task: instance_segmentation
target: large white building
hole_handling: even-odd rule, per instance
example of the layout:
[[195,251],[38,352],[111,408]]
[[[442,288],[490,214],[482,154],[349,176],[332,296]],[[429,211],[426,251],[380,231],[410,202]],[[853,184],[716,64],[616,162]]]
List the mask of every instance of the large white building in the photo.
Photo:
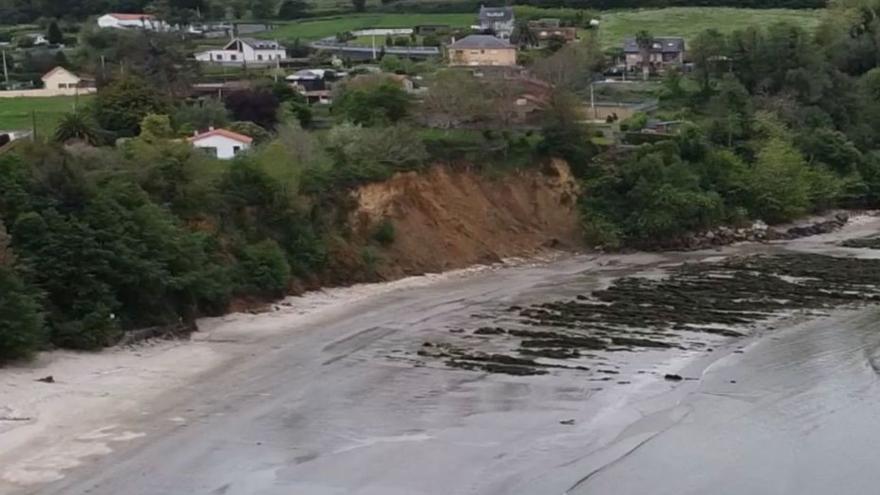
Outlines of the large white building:
[[202,149],[219,159],[226,160],[234,158],[238,154],[247,150],[251,147],[253,140],[251,137],[225,129],[217,129],[211,128],[206,132],[197,134],[187,139],[194,147]]
[[143,29],[153,31],[168,31],[171,29],[170,25],[150,14],[146,14],[138,13],[134,14],[124,13],[110,13],[99,17],[97,23],[99,27],[103,28],[126,29]]
[[201,62],[231,65],[269,65],[274,64],[286,57],[286,50],[275,41],[267,40],[259,40],[248,38],[233,38],[223,49],[208,50],[194,54],[196,59]]

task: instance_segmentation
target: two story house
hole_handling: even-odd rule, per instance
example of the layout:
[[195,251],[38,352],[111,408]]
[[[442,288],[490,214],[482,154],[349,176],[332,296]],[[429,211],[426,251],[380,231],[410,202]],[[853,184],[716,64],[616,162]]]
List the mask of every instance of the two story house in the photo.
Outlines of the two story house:
[[447,46],[449,65],[454,66],[516,66],[517,48],[505,40],[489,35],[470,35]]
[[481,6],[478,19],[479,23],[479,30],[485,32],[492,32],[496,36],[503,39],[509,39],[515,27],[515,17],[513,7],[487,7]]
[[633,70],[641,67],[650,72],[661,72],[672,66],[680,66],[684,63],[685,47],[685,39],[680,37],[656,37],[652,40],[650,48],[647,52],[648,58],[647,65],[643,65],[643,50],[634,37],[626,39],[623,46],[626,66],[626,70]]
[[203,51],[195,54],[196,60],[201,62],[231,65],[273,65],[286,57],[286,49],[277,42],[269,40],[260,40],[249,38],[234,38],[225,46],[221,49]]

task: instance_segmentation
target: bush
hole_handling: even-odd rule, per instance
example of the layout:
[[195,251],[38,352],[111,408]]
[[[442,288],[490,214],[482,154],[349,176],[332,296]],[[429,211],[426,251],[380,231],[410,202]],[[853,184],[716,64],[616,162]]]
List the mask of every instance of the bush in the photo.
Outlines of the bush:
[[40,306],[33,294],[16,274],[11,267],[0,266],[0,327],[0,363],[9,360],[28,357],[43,346],[45,342],[45,336],[43,324],[43,317]]
[[291,270],[284,253],[277,243],[271,240],[265,240],[258,243],[250,245],[244,248],[239,257],[238,276],[239,284],[239,291],[246,293],[255,293],[276,296],[283,295],[287,290],[291,274]]
[[391,245],[394,241],[396,237],[395,227],[391,219],[386,217],[377,225],[373,233],[373,239],[381,245],[386,247]]

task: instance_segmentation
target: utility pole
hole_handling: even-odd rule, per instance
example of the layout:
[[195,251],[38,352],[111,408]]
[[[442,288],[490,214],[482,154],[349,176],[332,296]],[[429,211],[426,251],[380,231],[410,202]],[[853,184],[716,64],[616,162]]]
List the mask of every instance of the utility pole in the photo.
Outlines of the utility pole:
[[6,52],[5,50],[2,51],[3,69],[6,88],[7,89],[9,89],[9,79],[7,63]]

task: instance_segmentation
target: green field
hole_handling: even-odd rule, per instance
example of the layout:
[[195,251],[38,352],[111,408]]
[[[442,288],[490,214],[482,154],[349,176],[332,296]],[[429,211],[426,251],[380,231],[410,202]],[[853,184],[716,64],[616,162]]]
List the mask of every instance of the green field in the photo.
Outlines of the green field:
[[675,8],[606,12],[601,15],[600,36],[604,47],[620,46],[625,37],[629,37],[639,30],[646,30],[654,36],[682,36],[688,41],[704,30],[714,28],[725,33],[749,27],[765,27],[778,22],[785,21],[799,25],[809,30],[814,30],[818,25],[824,12],[823,10],[755,9],[747,9],[712,7],[679,7]]
[[[620,46],[622,40],[640,30],[646,30],[656,36],[682,36],[689,40],[705,29],[714,28],[726,33],[751,26],[762,27],[781,21],[791,22],[810,30],[816,29],[824,14],[823,10],[766,9],[747,9],[712,7],[677,7],[673,8],[602,12],[600,32],[603,46],[610,47]],[[299,38],[303,40],[313,40],[334,35],[340,32],[379,27],[411,27],[421,24],[445,24],[461,29],[475,23],[476,13],[458,14],[355,14],[311,19],[283,24],[273,31],[261,34],[264,38],[284,40]]]
[[476,14],[354,14],[313,19],[278,25],[278,29],[265,33],[261,33],[258,37],[271,39],[290,40],[297,38],[304,40],[314,40],[335,35],[341,32],[370,28],[411,28],[420,24],[444,24],[460,28],[468,27],[475,22]]
[[[43,137],[49,136],[54,133],[55,128],[62,115],[73,111],[77,98],[72,96],[66,97],[34,98],[0,98],[0,130],[28,130],[32,128],[32,111],[35,116],[38,136]],[[79,105],[85,104],[92,97],[88,96],[79,96]]]

